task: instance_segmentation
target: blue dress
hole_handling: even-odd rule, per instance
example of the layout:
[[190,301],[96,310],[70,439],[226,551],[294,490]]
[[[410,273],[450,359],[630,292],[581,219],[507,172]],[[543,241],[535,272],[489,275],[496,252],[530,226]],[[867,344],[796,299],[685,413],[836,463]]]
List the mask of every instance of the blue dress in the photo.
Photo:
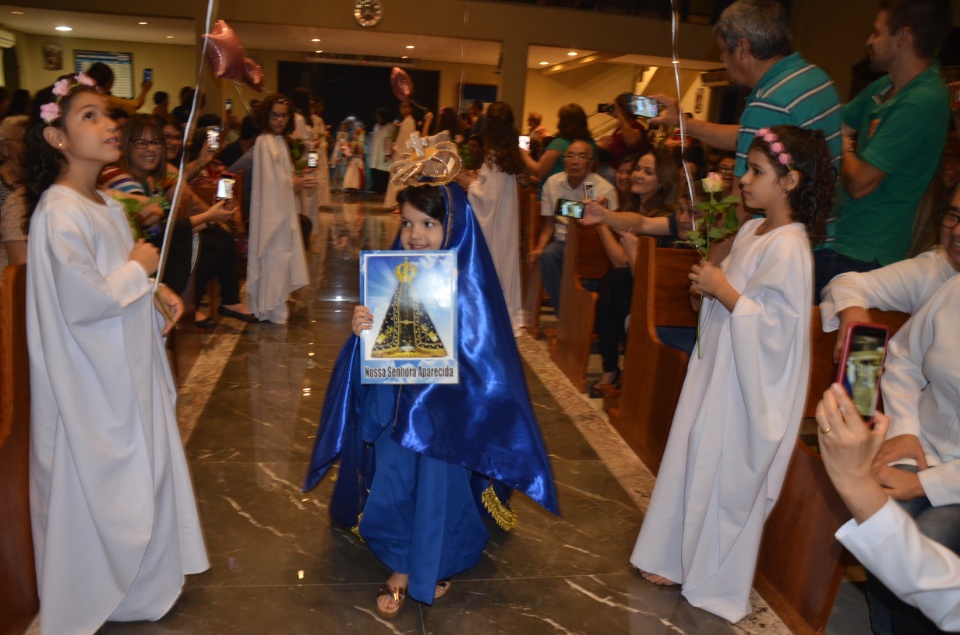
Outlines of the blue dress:
[[514,520],[506,502],[512,489],[520,490],[549,511],[557,513],[556,496],[548,460],[533,413],[507,310],[489,251],[466,196],[460,187],[441,186],[447,210],[442,249],[456,250],[458,271],[458,315],[460,384],[428,385],[361,385],[359,367],[360,339],[352,335],[334,365],[304,489],[313,488],[339,457],[340,468],[329,509],[337,522],[356,529],[377,556],[394,571],[410,574],[408,590],[412,598],[431,605],[436,582],[475,565],[489,537],[481,517],[488,513],[507,530]]

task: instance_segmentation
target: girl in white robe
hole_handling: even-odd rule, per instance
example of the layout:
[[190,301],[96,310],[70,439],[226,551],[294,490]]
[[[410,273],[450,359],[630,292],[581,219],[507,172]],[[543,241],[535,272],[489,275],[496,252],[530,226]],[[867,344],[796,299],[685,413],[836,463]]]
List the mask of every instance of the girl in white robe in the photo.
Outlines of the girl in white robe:
[[117,125],[108,117],[104,99],[91,87],[61,79],[53,91],[38,94],[41,118],[35,118],[27,141],[32,215],[28,242],[27,321],[31,390],[31,437],[30,498],[42,631],[51,634],[96,632],[105,621],[157,620],[168,612],[181,593],[185,576],[208,568],[195,500],[176,420],[176,394],[162,337],[184,310],[179,297],[161,285],[155,298],[151,279],[159,263],[158,249],[142,240],[135,242],[124,208],[97,189],[97,177],[102,167],[119,159],[120,149]]
[[309,278],[301,230],[296,190],[316,188],[316,180],[312,174],[295,175],[285,135],[292,133],[294,124],[289,103],[279,94],[268,95],[258,106],[257,119],[263,133],[257,138],[254,149],[253,177],[248,247],[247,291],[249,310],[262,321],[285,324],[288,318],[287,300],[291,292],[308,284]]
[[[397,135],[393,144],[393,160],[396,161],[410,150],[405,144],[410,140],[410,136],[417,132],[417,125],[412,115],[413,111],[410,102],[401,102],[399,109],[402,120],[397,130]],[[386,209],[398,208],[397,195],[405,187],[393,184],[392,179],[388,184],[383,204]]]
[[457,181],[467,188],[469,202],[480,225],[495,265],[508,310],[514,335],[519,335],[523,325],[521,299],[519,210],[517,192],[516,174],[522,173],[524,167],[510,106],[503,102],[495,102],[488,107],[484,129],[484,145],[486,156],[482,166],[475,178],[465,175]]
[[631,560],[647,580],[657,584],[682,584],[682,595],[693,605],[735,622],[750,612],[749,598],[763,526],[777,499],[798,434],[808,381],[813,272],[810,241],[821,238],[831,202],[835,177],[822,133],[789,126],[761,129],[748,154],[748,172],[740,179],[745,206],[766,211],[766,218],[748,221],[738,232],[731,251],[719,268],[705,261],[693,267],[690,277],[692,290],[703,294],[700,347],[691,359],[652,497]]

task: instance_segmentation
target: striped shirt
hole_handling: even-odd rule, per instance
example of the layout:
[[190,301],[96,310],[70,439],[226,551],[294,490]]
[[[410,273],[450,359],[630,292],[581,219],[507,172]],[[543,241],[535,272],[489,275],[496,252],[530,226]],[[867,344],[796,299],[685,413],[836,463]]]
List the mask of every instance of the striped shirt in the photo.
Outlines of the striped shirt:
[[822,69],[805,61],[798,53],[794,53],[777,62],[767,70],[753,90],[747,97],[738,132],[735,174],[739,177],[745,173],[747,152],[758,130],[765,127],[787,124],[823,130],[835,167],[839,168],[841,137],[840,99],[832,81]]

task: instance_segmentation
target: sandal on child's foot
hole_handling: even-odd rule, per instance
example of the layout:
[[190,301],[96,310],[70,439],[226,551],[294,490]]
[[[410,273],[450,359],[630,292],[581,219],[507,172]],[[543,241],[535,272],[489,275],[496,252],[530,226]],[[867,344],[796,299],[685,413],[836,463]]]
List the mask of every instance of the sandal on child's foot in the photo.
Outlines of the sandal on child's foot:
[[435,600],[442,598],[450,589],[453,583],[448,579],[439,581],[436,585],[434,599]]
[[640,573],[644,580],[657,586],[669,587],[672,586],[677,586],[679,584],[662,576],[637,569]]
[[[396,617],[405,602],[407,595],[407,587],[392,587],[385,582],[379,589],[377,599],[377,611],[380,616],[388,619],[392,619]],[[381,600],[382,597],[389,598],[385,607]]]

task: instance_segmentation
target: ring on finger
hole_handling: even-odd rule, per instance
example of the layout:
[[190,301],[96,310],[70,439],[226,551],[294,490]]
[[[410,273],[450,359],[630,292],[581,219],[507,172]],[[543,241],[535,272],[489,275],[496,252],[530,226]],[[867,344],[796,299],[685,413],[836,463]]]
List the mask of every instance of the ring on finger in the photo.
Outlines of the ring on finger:
[[828,426],[826,429],[822,428],[820,428],[820,432],[825,435],[830,433],[832,431],[832,427]]

